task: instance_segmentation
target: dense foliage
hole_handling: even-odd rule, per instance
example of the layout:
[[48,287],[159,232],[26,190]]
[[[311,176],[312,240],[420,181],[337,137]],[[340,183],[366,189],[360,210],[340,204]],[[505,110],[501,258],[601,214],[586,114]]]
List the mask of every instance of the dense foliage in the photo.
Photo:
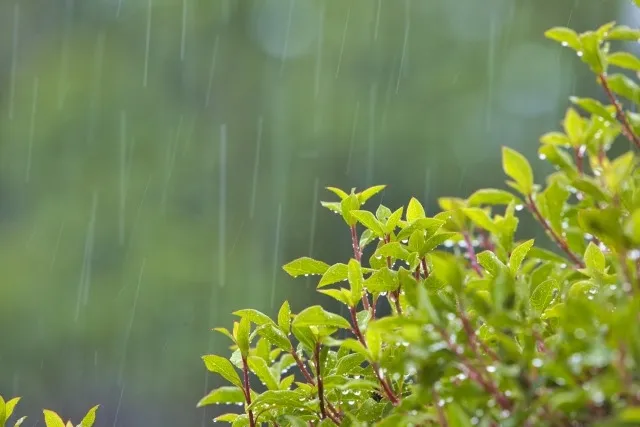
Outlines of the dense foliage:
[[[530,164],[521,154],[504,146],[501,161],[513,192],[495,189],[480,189],[467,198],[440,198],[441,213],[429,218],[419,201],[413,197],[406,207],[393,210],[381,204],[373,213],[362,206],[385,187],[377,186],[358,192],[329,188],[339,199],[321,204],[342,217],[351,236],[353,258],[333,265],[303,256],[283,266],[291,276],[319,275],[318,291],[345,305],[347,316],[326,311],[319,304],[293,313],[288,301],[282,305],[275,320],[252,308],[235,312],[239,318],[231,330],[216,328],[233,342],[231,358],[214,355],[203,356],[207,369],[222,376],[230,385],[215,388],[198,404],[242,404],[245,411],[216,417],[235,426],[376,425],[508,426],[579,425],[639,425],[640,416],[640,181],[635,150],[640,147],[640,115],[626,110],[622,103],[640,104],[640,87],[633,78],[614,69],[640,71],[640,60],[628,52],[610,50],[610,43],[640,40],[640,31],[610,23],[581,35],[567,28],[552,28],[545,35],[574,51],[594,72],[610,105],[588,98],[572,98],[560,130],[542,135],[539,155],[556,167],[542,185],[536,183]],[[560,255],[537,246],[533,240],[516,240],[519,212],[532,214],[560,250]],[[608,152],[620,134],[631,142],[630,149],[617,157]]]

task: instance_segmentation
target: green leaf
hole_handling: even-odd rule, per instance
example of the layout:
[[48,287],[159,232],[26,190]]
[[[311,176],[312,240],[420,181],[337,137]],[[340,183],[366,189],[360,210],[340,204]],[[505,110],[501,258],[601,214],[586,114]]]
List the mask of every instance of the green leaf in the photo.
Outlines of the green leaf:
[[273,320],[263,313],[257,310],[251,309],[236,310],[233,314],[242,318],[246,318],[257,325],[261,326],[268,323],[273,324]]
[[514,248],[510,257],[509,262],[509,267],[512,274],[516,275],[523,261],[527,254],[533,246],[534,242],[534,239],[530,239],[520,244]]
[[571,144],[570,140],[564,133],[558,132],[548,132],[550,133],[543,134],[540,139],[541,144],[545,145],[564,146],[570,146]]
[[291,317],[291,310],[288,301],[284,301],[278,313],[278,324],[281,330],[286,334],[290,333]]
[[9,418],[7,414],[6,408],[6,404],[4,399],[1,395],[0,398],[0,427],[4,427],[4,424],[7,418]]
[[341,203],[339,202],[330,202],[320,201],[321,205],[326,208],[338,214],[342,214],[342,210]]
[[640,423],[640,406],[629,406],[631,407],[624,408],[618,413],[617,420],[620,421],[630,423]]
[[608,32],[605,37],[606,40],[615,40],[624,41],[637,42],[640,38],[640,29],[633,29],[626,26],[617,26]]
[[383,224],[377,220],[373,213],[369,211],[363,210],[351,210],[351,215],[368,229],[372,231],[376,236],[380,237],[384,236],[385,232],[383,228]]
[[353,301],[352,300],[352,295],[350,291],[344,288],[338,289],[324,289],[318,290],[318,292],[326,295],[348,306],[352,306]]
[[537,286],[532,293],[529,301],[532,308],[539,312],[541,312],[545,310],[554,298],[555,293],[558,289],[558,285],[555,279],[548,279]]
[[243,418],[247,418],[247,422],[248,424],[248,419],[246,415],[247,414],[241,414],[243,415],[232,413],[226,413],[214,418],[214,422],[222,422],[235,423],[238,419]]
[[615,93],[637,104],[640,104],[640,87],[633,80],[626,76],[622,74],[612,74],[607,77],[608,84],[610,89]]
[[473,193],[467,200],[468,206],[493,205],[507,205],[513,201],[517,203],[521,203],[519,199],[509,192],[503,190],[493,189],[480,189]]
[[307,257],[302,257],[294,260],[283,266],[283,268],[287,273],[293,277],[297,277],[301,275],[321,275],[325,273],[329,267],[329,265],[321,261],[317,260]]
[[27,416],[24,416],[20,418],[15,422],[14,427],[20,427],[27,418]]
[[341,346],[350,350],[364,358],[369,359],[370,357],[368,350],[357,340],[351,338],[347,338],[342,342]]
[[235,332],[235,340],[237,344],[242,356],[246,358],[249,352],[250,345],[250,341],[249,339],[251,327],[251,322],[247,316],[242,317]]
[[563,122],[563,126],[566,134],[572,146],[576,147],[581,145],[584,143],[583,139],[585,124],[585,122],[579,114],[572,108],[568,108],[565,115]]
[[609,55],[607,59],[610,64],[621,68],[628,69],[634,71],[640,71],[640,60],[632,54],[627,52],[616,52]]
[[[365,356],[359,352],[351,353],[339,359],[336,365],[335,370],[335,375],[341,375],[350,374],[357,367],[361,366],[365,359]],[[348,348],[348,346],[344,348]],[[348,349],[351,350],[351,348]]]
[[569,47],[576,51],[581,51],[581,44],[580,39],[577,33],[570,28],[562,27],[553,27],[544,33],[545,37],[558,42],[565,46]]
[[350,285],[351,295],[351,305],[353,306],[357,305],[357,302],[361,299],[363,290],[363,280],[362,269],[360,263],[354,259],[350,259],[348,266],[348,280]]
[[[0,398],[0,426],[2,426],[5,421],[9,419],[12,415],[16,406],[19,402],[21,398],[19,397],[15,397],[9,400],[5,404],[1,396]],[[2,417],[4,413],[4,418]],[[1,407],[4,406],[4,408]]]
[[365,341],[367,344],[367,348],[369,352],[372,362],[379,362],[382,352],[382,337],[380,331],[376,329],[368,329],[365,334]]
[[348,266],[342,263],[338,263],[329,267],[322,277],[317,286],[319,288],[333,284],[339,282],[347,280],[348,276]]
[[479,208],[464,208],[463,211],[468,218],[476,225],[492,233],[497,233],[498,231],[493,221],[486,211],[486,210]]
[[235,386],[242,387],[242,383],[238,374],[233,366],[230,361],[223,357],[215,355],[207,355],[202,357],[206,367],[211,372],[216,373],[220,375],[226,380]]
[[300,399],[306,397],[301,393],[296,391],[286,390],[269,390],[256,397],[256,398],[248,408],[254,410],[258,408],[263,407],[266,405],[277,405],[278,408],[283,409],[303,409],[307,407],[306,399]]
[[622,227],[619,222],[622,216],[620,210],[616,208],[610,207],[602,209],[585,209],[578,212],[578,223],[583,231],[596,237],[608,247],[613,250],[618,250],[627,246],[628,240],[623,236]]
[[473,427],[473,423],[471,422],[470,418],[460,405],[456,403],[451,403],[446,406],[446,416],[448,423],[448,427]]
[[235,339],[229,330],[225,328],[219,327],[215,328],[213,328],[213,330],[222,334],[226,336],[232,340],[234,343],[235,341]]
[[396,259],[400,259],[407,260],[409,256],[409,253],[400,242],[391,242],[383,245],[375,252],[374,256],[383,257],[391,257]]
[[264,359],[256,356],[250,356],[247,360],[249,368],[269,390],[279,390],[279,382],[278,378],[276,378]]
[[491,276],[496,277],[503,271],[507,268],[499,259],[494,252],[487,250],[477,254],[477,258],[478,262]]
[[366,203],[369,199],[377,194],[386,188],[386,185],[378,185],[366,189],[359,193],[357,195],[358,200],[360,205],[362,205]]
[[350,323],[345,319],[343,317],[336,314],[325,311],[321,306],[316,305],[307,308],[300,312],[294,319],[292,324],[297,327],[303,326],[323,326],[350,329],[351,327]]
[[199,401],[197,405],[198,408],[209,405],[216,404],[230,404],[245,403],[245,398],[244,393],[241,388],[233,386],[224,386],[213,390]]
[[406,214],[406,220],[410,222],[414,221],[418,219],[425,218],[425,211],[421,203],[415,198],[411,198],[408,204]]
[[340,199],[340,200],[344,200],[345,198],[349,197],[349,194],[342,190],[338,188],[334,187],[326,187],[326,189],[332,192],[337,195]]
[[595,272],[604,273],[606,263],[604,255],[598,247],[593,242],[589,242],[586,250],[584,256],[584,260],[587,267],[588,268]]
[[580,107],[585,111],[594,115],[602,118],[608,121],[611,121],[615,119],[615,109],[609,107],[605,107],[603,104],[596,100],[591,98],[580,98],[572,96],[570,98],[571,102]]
[[392,213],[389,217],[385,225],[385,233],[387,234],[391,234],[395,229],[398,225],[398,224],[401,219],[403,212],[404,209],[401,207]]
[[44,411],[43,409],[44,418],[46,427],[65,427],[65,424],[61,417],[55,412],[50,410],[45,409]]
[[632,241],[635,246],[640,245],[640,208],[636,208],[632,213],[629,218],[625,219],[624,229],[624,233],[626,237]]
[[296,326],[295,323],[292,323],[292,333],[301,344],[309,350],[315,349],[315,344],[317,339],[310,327],[304,326]]
[[394,273],[388,267],[383,267],[372,274],[364,281],[364,285],[371,293],[377,293],[394,291],[399,288],[399,283]]
[[92,427],[95,422],[96,418],[96,412],[100,406],[101,405],[96,405],[90,409],[84,417],[80,423],[79,427]]
[[519,153],[507,147],[502,147],[502,163],[504,172],[512,179],[515,181],[518,190],[525,195],[530,195],[533,190],[534,181],[532,169],[526,158]]
[[452,239],[460,234],[456,232],[442,232],[444,233],[439,233],[432,236],[431,238],[427,239],[422,249],[422,252],[426,253],[431,251],[445,242]]
[[587,31],[580,34],[580,41],[582,46],[582,50],[578,52],[578,55],[583,62],[589,65],[591,69],[595,74],[599,74],[603,73],[606,67],[606,58],[601,48],[602,36],[596,32],[591,31]]
[[261,326],[256,329],[255,333],[264,338],[270,343],[275,346],[283,350],[288,351],[292,348],[292,346],[287,334],[274,324],[270,323]]

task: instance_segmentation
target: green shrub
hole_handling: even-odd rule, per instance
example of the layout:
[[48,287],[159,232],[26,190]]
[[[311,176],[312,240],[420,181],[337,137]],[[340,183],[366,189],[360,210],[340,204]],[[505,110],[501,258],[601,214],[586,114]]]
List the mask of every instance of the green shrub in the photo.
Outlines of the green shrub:
[[[245,406],[242,413],[228,413],[215,418],[239,426],[369,425],[518,426],[640,425],[640,176],[635,149],[640,148],[640,114],[624,110],[620,100],[640,105],[640,88],[634,79],[613,69],[640,71],[640,60],[626,51],[609,52],[610,43],[640,40],[640,31],[611,23],[580,35],[567,28],[552,28],[545,35],[571,49],[593,70],[610,106],[591,98],[572,98],[560,130],[542,135],[539,155],[556,167],[541,186],[536,181],[529,163],[521,154],[504,146],[501,161],[513,192],[495,189],[480,189],[467,198],[440,198],[441,213],[429,218],[419,201],[412,198],[406,207],[393,210],[381,205],[373,213],[362,206],[385,187],[372,187],[359,192],[328,188],[338,199],[321,205],[342,216],[352,240],[353,259],[332,265],[303,256],[283,266],[291,276],[318,275],[318,291],[345,305],[346,318],[316,305],[294,313],[286,301],[274,320],[252,308],[235,312],[239,318],[231,330],[216,328],[233,342],[231,357],[203,356],[207,370],[221,375],[229,384],[213,390],[198,405],[235,403]],[[520,214],[531,213],[558,249],[559,254],[536,246],[533,240],[515,241]],[[614,158],[608,151],[619,136],[631,142],[630,150]],[[390,315],[380,316],[379,309],[388,304]]]
[[[13,415],[14,410],[21,398],[16,397],[6,401],[0,395],[0,427],[9,427],[8,421]],[[44,409],[43,414],[46,427],[75,427],[70,421],[64,422],[62,418],[55,412],[50,410]],[[99,407],[99,404],[90,409],[80,423],[75,426],[78,427],[92,427],[96,418],[96,412]],[[15,427],[20,427],[28,417],[24,416],[17,419],[13,425]]]

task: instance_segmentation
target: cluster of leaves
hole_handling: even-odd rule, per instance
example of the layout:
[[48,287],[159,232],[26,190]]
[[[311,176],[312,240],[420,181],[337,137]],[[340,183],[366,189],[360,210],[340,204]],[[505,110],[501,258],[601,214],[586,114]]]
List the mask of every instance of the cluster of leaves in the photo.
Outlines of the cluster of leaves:
[[[479,189],[468,198],[440,198],[441,213],[429,218],[419,200],[411,199],[406,207],[393,210],[381,205],[373,213],[361,207],[385,187],[379,185],[360,192],[329,188],[340,200],[321,204],[342,217],[351,236],[353,259],[332,265],[303,256],[283,266],[291,276],[319,275],[318,291],[344,304],[345,317],[314,305],[294,314],[286,301],[274,319],[251,308],[233,313],[239,317],[232,330],[216,328],[233,342],[231,358],[211,354],[203,357],[207,369],[221,376],[230,384],[214,389],[198,404],[243,404],[243,413],[228,413],[215,418],[235,426],[414,425],[467,426],[636,425],[640,423],[640,178],[635,149],[640,147],[640,115],[626,110],[624,104],[640,104],[640,87],[632,77],[622,73],[609,74],[610,67],[640,72],[640,60],[628,52],[610,52],[610,42],[640,40],[640,31],[611,23],[580,35],[567,28],[552,28],[545,35],[574,50],[593,71],[611,105],[589,98],[570,98],[577,108],[568,108],[562,130],[542,135],[539,155],[556,167],[543,185],[537,184],[528,160],[505,146],[501,161],[513,192],[495,189]],[[527,212],[535,218],[559,251],[544,250],[531,240],[515,241],[519,215]],[[614,141],[624,137],[631,142],[629,151],[613,159],[609,151]]]
[[[14,410],[20,400],[20,397],[15,397],[7,401],[0,395],[0,427],[9,427],[8,421],[13,415]],[[54,411],[45,409],[43,412],[45,424],[46,427],[74,427],[71,421],[64,422],[62,418]],[[75,426],[78,427],[93,427],[96,417],[96,412],[100,405],[96,405],[89,410],[80,423]],[[20,427],[28,417],[24,416],[17,419],[13,425],[15,427]]]

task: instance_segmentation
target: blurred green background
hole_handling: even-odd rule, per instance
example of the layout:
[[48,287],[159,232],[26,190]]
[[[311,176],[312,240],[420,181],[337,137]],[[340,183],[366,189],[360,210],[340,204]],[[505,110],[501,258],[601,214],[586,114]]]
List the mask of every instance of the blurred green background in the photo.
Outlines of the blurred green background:
[[[195,409],[195,403],[220,380],[206,375],[200,356],[210,351],[226,352],[227,341],[209,328],[231,324],[231,310],[252,307],[272,314],[286,297],[297,312],[306,304],[329,302],[314,292],[313,282],[288,278],[279,267],[294,257],[309,255],[331,262],[349,256],[349,235],[338,217],[319,209],[319,199],[331,198],[323,186],[356,187],[389,183],[383,203],[395,208],[415,195],[434,213],[439,195],[465,195],[482,186],[503,186],[498,147],[508,145],[535,159],[539,134],[558,127],[570,93],[602,98],[592,76],[572,53],[543,38],[545,28],[568,24],[581,32],[613,19],[634,25],[630,0],[0,0],[0,333],[0,394],[26,396],[19,408],[33,417],[25,425],[34,426],[41,406],[78,418],[91,404],[102,403],[97,426],[208,426],[217,408]],[[538,174],[544,170],[540,162],[533,162]]]

